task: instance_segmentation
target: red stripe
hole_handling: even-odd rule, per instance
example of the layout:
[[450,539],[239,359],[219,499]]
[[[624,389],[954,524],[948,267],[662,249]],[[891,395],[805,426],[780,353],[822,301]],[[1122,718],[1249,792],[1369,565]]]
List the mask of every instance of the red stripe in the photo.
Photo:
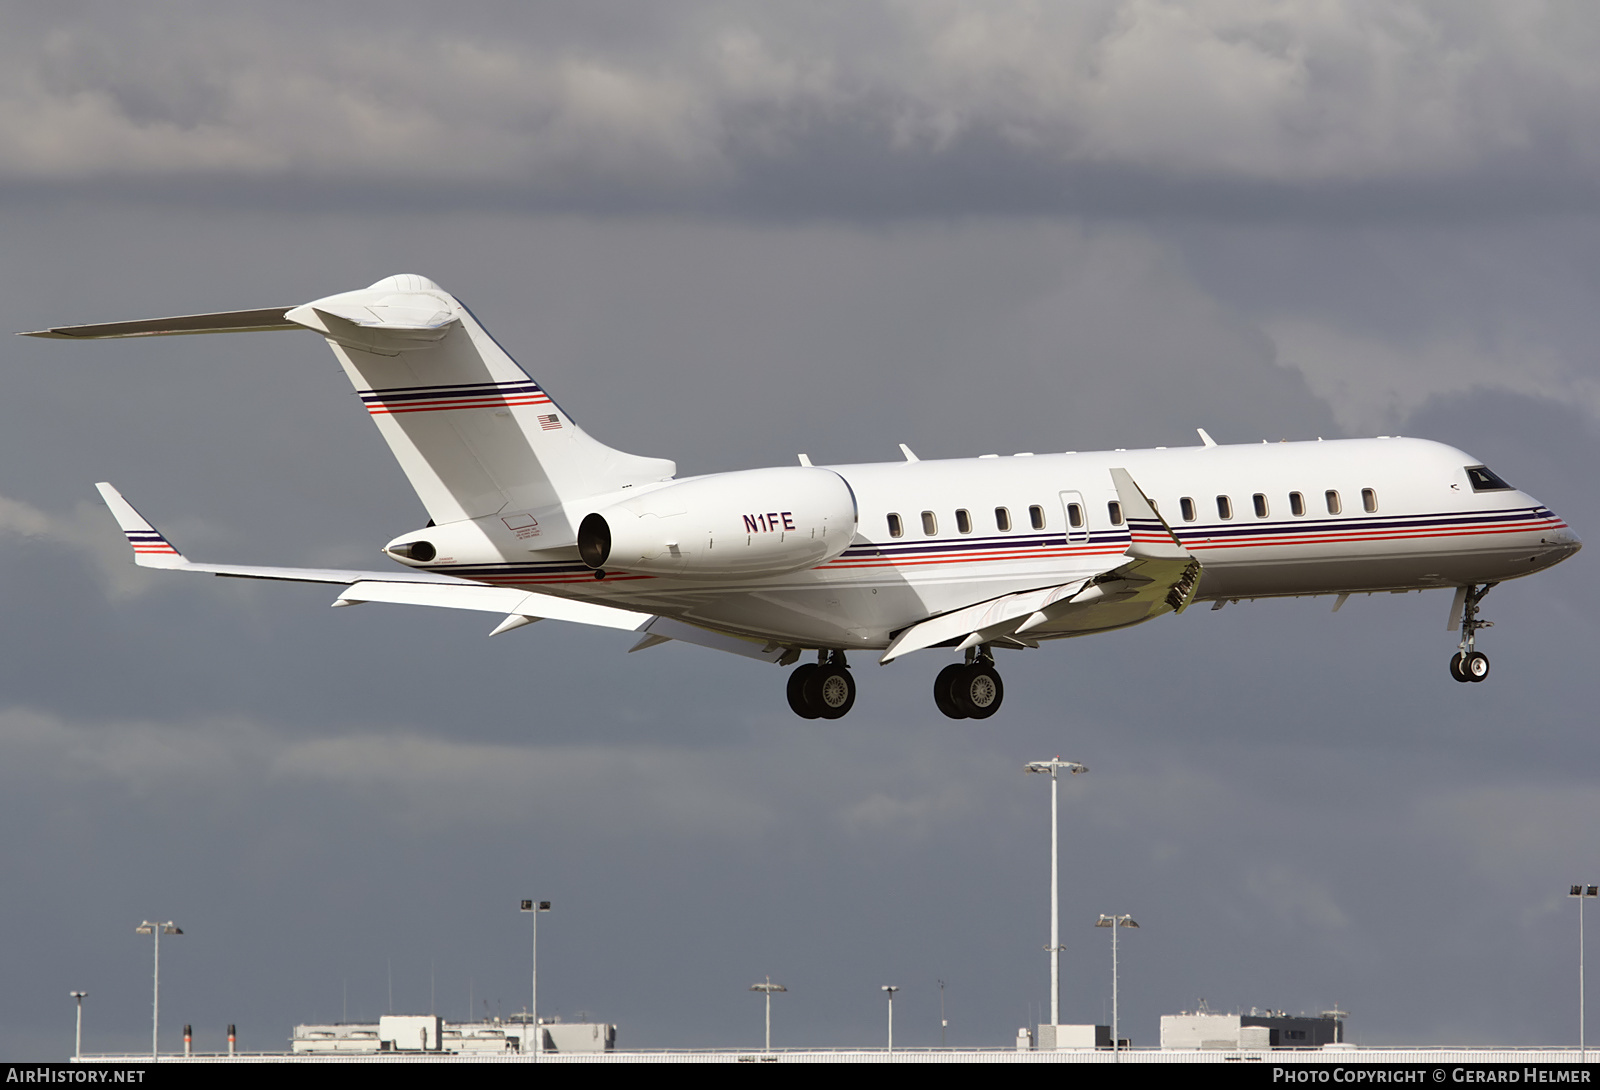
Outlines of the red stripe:
[[1242,540],[1211,542],[1188,542],[1185,546],[1192,550],[1211,550],[1224,548],[1265,547],[1327,543],[1344,543],[1391,540],[1412,540],[1420,538],[1445,538],[1465,536],[1480,536],[1524,532],[1542,527],[1552,528],[1543,523],[1534,523],[1473,529],[1469,528],[1447,531],[1424,529],[1409,532],[1320,534],[1316,536],[1285,537],[1280,535]]
[[468,399],[452,399],[406,404],[397,402],[392,408],[388,403],[374,402],[367,404],[368,412],[374,415],[447,410],[462,408],[552,404],[551,399],[543,395],[517,395],[505,397],[483,397]]

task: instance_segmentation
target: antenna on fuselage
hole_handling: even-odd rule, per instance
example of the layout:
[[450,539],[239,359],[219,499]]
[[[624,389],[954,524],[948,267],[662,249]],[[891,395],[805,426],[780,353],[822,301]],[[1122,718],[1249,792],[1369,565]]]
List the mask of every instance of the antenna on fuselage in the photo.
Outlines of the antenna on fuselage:
[[1205,447],[1209,448],[1219,446],[1204,428],[1195,428]]

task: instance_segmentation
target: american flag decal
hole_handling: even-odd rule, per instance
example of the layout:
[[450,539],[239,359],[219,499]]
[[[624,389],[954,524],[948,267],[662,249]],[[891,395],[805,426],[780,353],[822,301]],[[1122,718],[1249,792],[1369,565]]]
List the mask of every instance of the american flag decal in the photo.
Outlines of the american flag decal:
[[542,431],[557,430],[561,428],[561,424],[558,415],[554,414],[546,414],[537,416]]

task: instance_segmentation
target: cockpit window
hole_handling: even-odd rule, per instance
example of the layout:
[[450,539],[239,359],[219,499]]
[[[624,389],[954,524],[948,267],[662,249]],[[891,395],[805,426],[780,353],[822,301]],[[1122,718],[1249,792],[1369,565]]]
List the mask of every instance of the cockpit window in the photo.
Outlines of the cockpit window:
[[1499,491],[1512,490],[1512,487],[1485,466],[1480,465],[1466,467],[1465,471],[1474,492]]

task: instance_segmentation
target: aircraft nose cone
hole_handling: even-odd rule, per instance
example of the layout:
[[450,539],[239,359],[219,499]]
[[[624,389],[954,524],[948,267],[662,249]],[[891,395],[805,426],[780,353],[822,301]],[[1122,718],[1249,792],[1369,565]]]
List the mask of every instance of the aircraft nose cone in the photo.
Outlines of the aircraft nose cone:
[[1542,543],[1547,547],[1543,557],[1547,562],[1541,566],[1549,566],[1566,559],[1580,551],[1583,543],[1576,533],[1569,527],[1563,526],[1559,529],[1542,537]]

